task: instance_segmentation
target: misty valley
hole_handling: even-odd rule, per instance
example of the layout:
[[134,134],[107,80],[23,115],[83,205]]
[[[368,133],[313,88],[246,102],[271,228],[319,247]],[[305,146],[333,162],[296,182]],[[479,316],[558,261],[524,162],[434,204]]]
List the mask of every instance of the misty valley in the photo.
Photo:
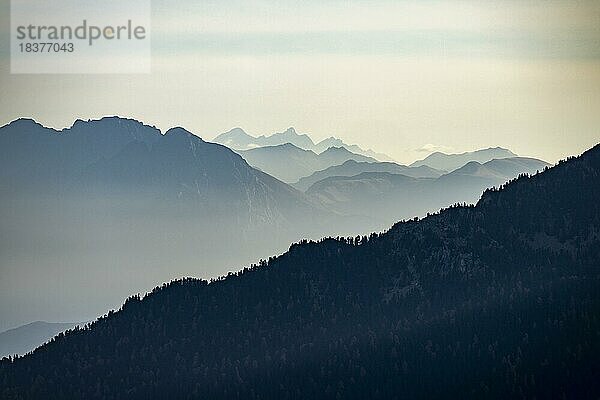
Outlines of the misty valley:
[[279,399],[306,398],[592,398],[599,393],[600,372],[595,365],[600,353],[599,285],[600,237],[600,147],[554,165],[497,146],[454,155],[436,152],[407,166],[389,157],[333,137],[317,142],[292,128],[272,135],[255,137],[236,127],[209,142],[179,126],[163,131],[130,118],[108,117],[97,120],[76,120],[71,127],[56,131],[30,119],[18,119],[0,128],[0,217],[2,221],[0,300],[0,399],[83,398],[94,399],[198,398]]

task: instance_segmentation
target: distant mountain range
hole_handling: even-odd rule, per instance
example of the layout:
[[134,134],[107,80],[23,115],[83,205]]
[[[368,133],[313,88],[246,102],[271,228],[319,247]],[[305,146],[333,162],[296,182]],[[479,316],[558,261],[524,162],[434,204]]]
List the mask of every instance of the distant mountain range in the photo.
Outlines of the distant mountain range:
[[471,152],[466,152],[458,154],[447,154],[439,152],[435,152],[423,159],[414,162],[409,166],[416,167],[425,165],[435,169],[450,172],[461,167],[467,163],[473,161],[484,163],[495,159],[510,158],[518,156],[506,148],[496,147],[494,148],[483,149]]
[[305,176],[291,185],[300,190],[305,191],[315,183],[329,177],[334,177],[355,176],[365,172],[386,172],[394,174],[400,174],[416,178],[433,178],[438,177],[444,173],[424,165],[417,167],[410,167],[390,162],[363,162],[352,160],[348,160],[342,164],[333,166],[316,172],[309,176]]
[[[206,142],[182,128],[169,129],[165,133],[137,121],[115,117],[107,117],[99,120],[75,121],[72,127],[59,131],[45,127],[32,120],[20,119],[0,128],[0,216],[4,234],[0,239],[0,264],[7,273],[0,281],[0,329],[6,329],[23,320],[76,320],[115,306],[130,293],[144,291],[158,283],[182,276],[214,276],[225,273],[235,266],[285,251],[292,241],[329,235],[353,235],[386,228],[397,219],[425,214],[458,201],[476,201],[484,189],[542,165],[522,162],[470,171],[478,165],[469,165],[449,178],[429,166],[410,167],[380,162],[342,147],[330,147],[319,154],[287,144],[241,151],[243,157],[223,145]],[[303,136],[284,131],[281,140]],[[295,182],[306,194],[281,181]],[[244,158],[261,170],[252,167]]]
[[270,136],[263,136],[255,137],[248,134],[241,128],[235,128],[219,135],[214,140],[214,142],[222,144],[234,150],[249,150],[259,147],[276,146],[289,143],[301,149],[312,151],[319,154],[332,147],[342,147],[353,153],[376,159],[379,161],[394,161],[389,156],[369,150],[365,150],[356,145],[349,145],[345,143],[340,139],[334,137],[330,137],[315,144],[311,138],[306,134],[299,134],[292,126],[285,131],[277,133]]
[[73,323],[50,323],[43,321],[37,321],[25,325],[2,332],[0,332],[0,358],[18,355],[23,355],[33,350],[51,339],[60,333],[73,328],[79,324]]
[[[28,356],[0,361],[0,397],[4,399],[90,398],[167,399],[257,399],[424,399],[459,398],[463,399],[554,398],[595,399],[600,395],[600,300],[598,267],[600,259],[600,145],[532,177],[523,176],[495,190],[486,190],[476,205],[451,207],[420,220],[401,221],[383,234],[297,243],[287,253],[217,280],[183,279],[163,285],[144,297],[131,296],[118,312],[110,312],[89,327],[61,335]],[[521,159],[470,165],[441,178],[457,183],[465,176],[490,177],[511,171],[515,164],[533,162]],[[403,183],[416,180],[405,176],[387,174]]]
[[[299,191],[248,165],[243,158],[224,146],[206,142],[182,128],[173,128],[163,134],[157,129],[133,120],[109,117],[100,120],[76,121],[72,127],[59,131],[44,127],[32,120],[20,119],[0,128],[0,217],[3,227],[1,242],[0,263],[5,273],[0,281],[0,300],[1,330],[23,319],[62,319],[69,316],[89,315],[115,305],[133,291],[142,291],[178,276],[193,275],[213,276],[225,272],[231,266],[283,251],[295,240],[357,229],[362,224],[324,209]],[[16,297],[13,292],[14,287],[24,288]]]
[[287,183],[296,182],[301,178],[312,174],[317,171],[333,166],[337,166],[349,160],[364,162],[378,162],[373,158],[353,153],[343,147],[331,147],[318,154],[311,150],[304,150],[290,143],[286,143],[281,145],[261,147],[238,152],[250,165],[279,179]]
[[224,146],[206,142],[182,128],[169,129],[164,135],[158,130],[135,121],[112,117],[89,121],[76,121],[72,127],[59,131],[45,128],[31,120],[19,120],[0,128],[0,166],[4,172],[0,180],[7,190],[4,194],[19,193],[27,188],[35,190],[50,189],[61,195],[75,191],[83,195],[105,190],[112,194],[143,194],[146,201],[164,201],[184,203],[190,207],[197,207],[196,211],[209,211],[212,216],[219,209],[226,210],[228,216],[235,209],[237,229],[244,231],[256,229],[256,224],[285,225],[304,207],[318,211],[301,193],[263,173],[252,168],[238,155]]
[[[345,214],[366,216],[379,223],[373,229],[383,229],[393,221],[423,215],[433,210],[457,203],[475,203],[485,189],[500,185],[522,174],[533,174],[549,166],[546,162],[537,159],[517,157],[490,161],[483,164],[473,161],[454,171],[434,178],[419,178],[409,177],[404,173],[398,174],[387,172],[365,172],[352,176],[330,176],[316,182],[306,190],[307,194],[325,206]],[[424,167],[412,167],[409,171]]]

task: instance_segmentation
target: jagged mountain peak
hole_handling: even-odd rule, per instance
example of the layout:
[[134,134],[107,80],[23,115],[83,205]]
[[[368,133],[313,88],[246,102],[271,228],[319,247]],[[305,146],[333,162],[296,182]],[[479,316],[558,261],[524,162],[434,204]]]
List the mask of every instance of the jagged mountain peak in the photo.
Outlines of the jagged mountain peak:
[[41,124],[32,118],[18,118],[8,123],[6,126],[14,127],[23,126],[30,126],[34,125],[36,126],[43,127]]
[[275,133],[269,136],[263,135],[255,137],[248,134],[240,128],[234,128],[217,136],[213,141],[227,146],[235,150],[248,150],[253,148],[277,145],[289,142],[300,148],[307,150],[311,150],[318,154],[321,153],[331,147],[343,147],[354,153],[373,158],[382,161],[394,161],[390,157],[384,154],[376,153],[371,150],[364,150],[360,147],[356,145],[348,145],[341,139],[331,136],[316,143],[308,134],[300,133],[292,126],[281,132]]
[[160,133],[160,130],[154,126],[146,124],[136,119],[118,116],[106,116],[96,119],[90,119],[84,120],[80,119],[76,119],[71,126],[62,130],[63,131],[77,130],[83,128],[90,128],[105,127],[121,129],[125,128],[136,129],[147,129],[155,131],[155,133]]
[[240,127],[235,127],[226,132],[223,133],[216,137],[215,141],[237,138],[235,139],[251,138],[251,136],[247,133]]

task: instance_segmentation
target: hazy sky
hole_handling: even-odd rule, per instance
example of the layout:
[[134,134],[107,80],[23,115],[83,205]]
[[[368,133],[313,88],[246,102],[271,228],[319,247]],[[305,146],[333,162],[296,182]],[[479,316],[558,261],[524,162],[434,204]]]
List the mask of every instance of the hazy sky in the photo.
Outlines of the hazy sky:
[[254,135],[269,134],[293,126],[318,140],[333,135],[352,143],[386,153],[405,163],[435,150],[462,151],[497,145],[508,147],[519,154],[539,157],[551,161],[580,152],[600,141],[600,1],[356,1],[316,0],[302,1],[152,0],[152,73],[147,75],[13,75],[9,74],[8,34],[10,27],[8,0],[0,0],[0,125],[19,117],[33,117],[49,127],[69,127],[76,118],[89,119],[111,114],[132,117],[164,129],[180,124],[207,140],[237,125]]

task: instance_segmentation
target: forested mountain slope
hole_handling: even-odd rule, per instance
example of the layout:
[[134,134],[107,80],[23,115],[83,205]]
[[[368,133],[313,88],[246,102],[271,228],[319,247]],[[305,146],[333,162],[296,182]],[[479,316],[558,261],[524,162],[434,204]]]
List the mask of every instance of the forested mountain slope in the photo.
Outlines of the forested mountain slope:
[[293,245],[286,254],[211,283],[190,278],[165,285],[142,299],[131,297],[119,312],[111,313],[86,329],[69,332],[27,356],[0,363],[0,397],[8,399],[29,398],[236,398],[243,399],[354,398],[358,399],[453,398],[597,398],[600,394],[600,371],[596,365],[600,355],[600,231],[600,146],[532,177],[522,176],[499,190],[486,191],[476,206],[455,206],[424,219],[398,223],[386,233],[362,238],[330,239]]

